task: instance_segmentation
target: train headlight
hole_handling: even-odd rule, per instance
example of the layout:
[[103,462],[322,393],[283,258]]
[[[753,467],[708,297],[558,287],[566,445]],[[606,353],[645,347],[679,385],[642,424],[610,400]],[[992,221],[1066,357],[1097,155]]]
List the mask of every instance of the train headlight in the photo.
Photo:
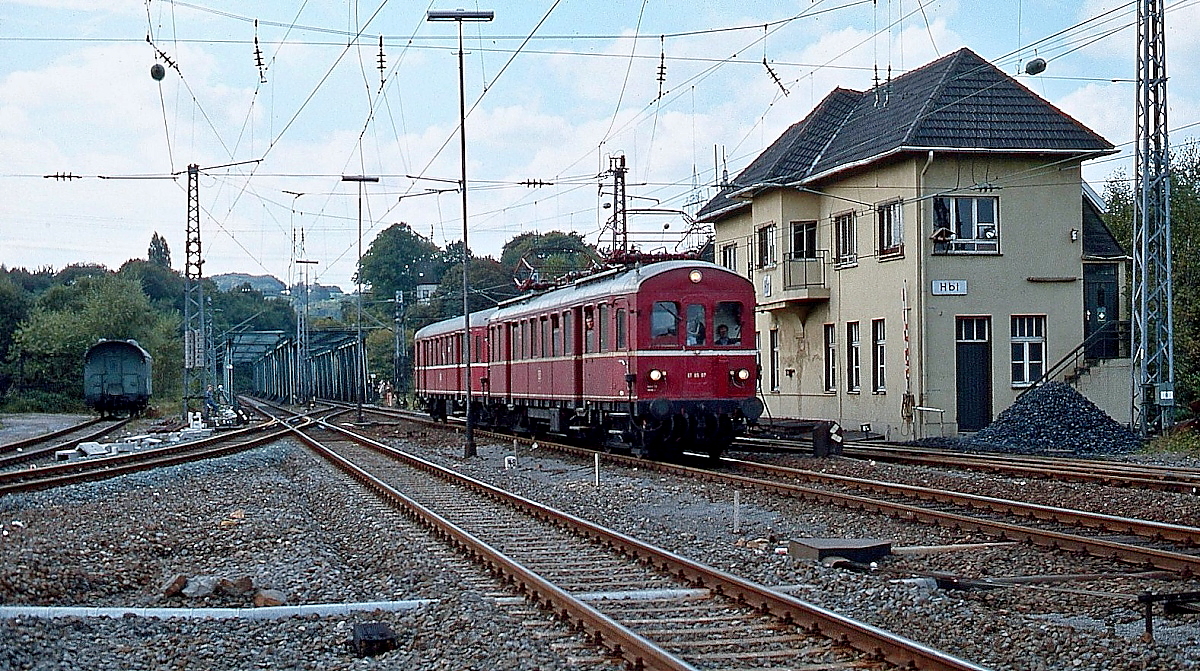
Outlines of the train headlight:
[[732,371],[732,375],[738,380],[743,382],[749,380],[751,375],[749,370],[743,368],[736,371]]
[[703,278],[703,273],[699,270],[692,270],[689,274],[689,280],[693,283],[700,283]]
[[649,379],[654,382],[660,382],[665,379],[666,375],[665,371],[657,369],[651,369],[648,374]]

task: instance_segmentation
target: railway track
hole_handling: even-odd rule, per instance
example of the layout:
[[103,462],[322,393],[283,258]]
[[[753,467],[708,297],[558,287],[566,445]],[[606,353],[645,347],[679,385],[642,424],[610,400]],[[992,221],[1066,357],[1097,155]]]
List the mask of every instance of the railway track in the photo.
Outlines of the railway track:
[[[95,418],[76,425],[9,443],[0,447],[0,470],[31,461],[52,458],[56,451],[71,449],[84,442],[95,440],[114,432],[128,424],[129,419],[112,421]],[[72,436],[65,440],[57,440],[65,436]],[[92,428],[101,423],[98,428]]]
[[[866,480],[723,457],[719,463],[735,473],[646,460],[624,455],[600,454],[601,459],[637,468],[669,472],[687,477],[719,481],[828,505],[875,512],[907,520],[979,532],[1003,540],[1023,541],[1044,547],[1082,553],[1180,573],[1185,576],[1200,574],[1200,528],[1108,515],[896,483]],[[591,450],[539,440],[541,446],[593,458],[597,453]],[[479,433],[511,441],[513,436]]]
[[851,668],[980,669],[968,662],[701,564],[495,488],[324,421],[293,430],[301,439],[365,485],[414,516],[524,592],[532,601],[562,616],[637,669],[737,669],[761,659],[786,668]]
[[100,479],[192,461],[227,455],[269,443],[291,435],[291,430],[273,420],[245,428],[219,434],[201,440],[107,456],[28,468],[0,471],[0,495],[30,491],[90,480]]
[[[1028,477],[1192,494],[1200,494],[1200,469],[1178,466],[1130,463],[1111,460],[995,453],[970,453],[934,448],[920,448],[859,442],[846,444],[842,453],[844,457],[888,463],[947,468],[994,473],[1017,477]],[[752,450],[774,449],[811,455],[811,445],[803,441],[755,439],[742,439],[734,444]]]

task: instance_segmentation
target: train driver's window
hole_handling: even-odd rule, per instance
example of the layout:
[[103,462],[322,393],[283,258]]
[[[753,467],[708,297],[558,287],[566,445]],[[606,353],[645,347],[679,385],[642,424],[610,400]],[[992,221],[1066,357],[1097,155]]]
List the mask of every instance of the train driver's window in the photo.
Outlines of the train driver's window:
[[705,345],[707,341],[706,334],[706,320],[705,307],[700,304],[689,304],[687,308],[687,330],[686,345]]
[[679,303],[669,301],[660,301],[655,303],[650,315],[650,329],[651,343],[655,345],[678,344]]
[[594,310],[591,306],[584,309],[584,347],[585,353],[596,353],[596,328],[594,316]]
[[718,302],[714,314],[715,337],[714,344],[719,346],[726,345],[736,345],[741,344],[741,336],[743,313],[742,302]]

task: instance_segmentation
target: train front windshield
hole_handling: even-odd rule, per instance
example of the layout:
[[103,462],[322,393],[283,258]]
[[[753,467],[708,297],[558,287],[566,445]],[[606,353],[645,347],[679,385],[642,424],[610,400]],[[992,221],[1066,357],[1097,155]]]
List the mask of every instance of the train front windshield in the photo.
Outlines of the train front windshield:
[[[744,320],[744,305],[739,301],[721,301],[712,306],[701,303],[690,303],[683,305],[673,301],[659,301],[654,303],[650,316],[650,333],[652,346],[670,346],[679,344],[680,322],[684,323],[685,345],[689,347],[700,347],[740,345]],[[711,322],[708,316],[711,309]]]

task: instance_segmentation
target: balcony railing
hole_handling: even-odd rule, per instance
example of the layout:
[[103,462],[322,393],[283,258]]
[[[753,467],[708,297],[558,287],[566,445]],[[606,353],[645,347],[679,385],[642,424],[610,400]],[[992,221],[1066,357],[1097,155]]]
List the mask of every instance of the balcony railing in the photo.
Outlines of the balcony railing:
[[813,252],[789,253],[785,259],[783,265],[783,281],[785,290],[813,287],[824,287],[826,283],[826,269],[828,265],[828,250],[817,250]]

